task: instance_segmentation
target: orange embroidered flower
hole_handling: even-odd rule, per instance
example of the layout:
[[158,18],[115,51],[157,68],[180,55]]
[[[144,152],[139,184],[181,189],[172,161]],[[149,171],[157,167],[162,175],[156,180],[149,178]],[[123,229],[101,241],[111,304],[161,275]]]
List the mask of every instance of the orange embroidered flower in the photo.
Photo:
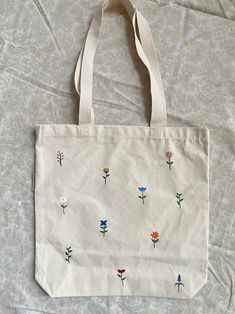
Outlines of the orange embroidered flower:
[[152,232],[151,235],[152,238],[155,239],[159,237],[159,233],[156,231],[154,232]]
[[154,230],[151,234],[151,239],[154,245],[154,249],[156,245],[156,244],[159,240],[159,232],[155,231]]

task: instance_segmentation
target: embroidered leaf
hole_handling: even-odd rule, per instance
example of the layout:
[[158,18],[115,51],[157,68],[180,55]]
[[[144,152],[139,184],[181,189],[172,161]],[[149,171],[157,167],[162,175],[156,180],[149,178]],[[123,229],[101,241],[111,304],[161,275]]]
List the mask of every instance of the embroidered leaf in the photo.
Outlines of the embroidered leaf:
[[106,177],[109,177],[110,175],[111,174],[107,174]]
[[142,197],[142,198],[146,198],[146,195]]
[[138,196],[138,197],[142,199],[142,196]]
[[68,257],[68,252],[66,252],[65,253]]
[[183,198],[179,200],[181,201],[179,202],[181,202],[185,199]]
[[123,278],[121,279],[124,280],[127,278],[125,277]]
[[180,201],[177,201],[177,204],[180,205]]
[[104,179],[107,179],[105,178],[107,177],[103,176]]
[[116,275],[119,277],[121,277],[121,275],[119,274]]

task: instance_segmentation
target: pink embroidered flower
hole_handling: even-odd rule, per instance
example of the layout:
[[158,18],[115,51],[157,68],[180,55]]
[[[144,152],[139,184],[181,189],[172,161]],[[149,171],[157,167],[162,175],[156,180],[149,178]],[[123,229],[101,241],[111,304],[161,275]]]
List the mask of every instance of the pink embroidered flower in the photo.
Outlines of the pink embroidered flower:
[[171,158],[173,155],[174,154],[170,151],[167,151],[165,154],[167,158]]
[[171,165],[173,164],[173,160],[172,162],[171,159],[173,155],[174,154],[170,151],[167,151],[165,154],[165,155],[168,159],[169,160],[165,163],[167,163],[169,167],[169,170],[171,170]]

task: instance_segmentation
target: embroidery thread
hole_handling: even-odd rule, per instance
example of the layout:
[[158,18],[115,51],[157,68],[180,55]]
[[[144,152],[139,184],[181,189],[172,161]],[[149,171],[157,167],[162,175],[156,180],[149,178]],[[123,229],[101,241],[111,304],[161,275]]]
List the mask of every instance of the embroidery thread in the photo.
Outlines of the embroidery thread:
[[61,167],[62,165],[62,161],[64,160],[64,156],[63,152],[58,151],[57,154],[57,161],[60,165]]
[[100,226],[101,230],[100,231],[103,235],[104,237],[105,235],[105,233],[108,232],[107,227],[108,227],[107,224],[107,220],[100,220]]
[[184,288],[184,285],[181,280],[181,276],[179,273],[177,280],[178,281],[174,284],[174,288],[176,285],[178,288],[178,293],[179,291],[180,286],[181,284]]
[[141,196],[137,196],[141,199],[142,199],[143,204],[144,204],[144,200],[147,196],[148,195],[144,195],[144,191],[145,192],[147,188],[145,187],[138,187],[138,189],[141,193]]
[[154,230],[151,234],[151,239],[154,245],[154,249],[156,244],[159,240],[159,232],[155,231]]
[[173,163],[173,161],[171,161],[171,156],[172,158],[173,154],[171,151],[167,151],[165,154],[165,155],[168,159],[169,160],[165,163],[167,163],[169,167],[169,170],[171,170],[171,166]]
[[110,176],[109,169],[108,167],[104,167],[103,170],[103,171],[105,175],[103,176],[105,184],[105,186],[107,182],[107,178]]
[[177,203],[180,209],[181,207],[181,203],[184,199],[185,198],[181,198],[182,194],[183,193],[176,193]]
[[126,278],[127,277],[123,277],[124,272],[125,274],[125,269],[119,269],[117,270],[118,272],[117,276],[121,279],[122,286],[124,286],[124,281]]
[[65,256],[65,260],[69,263],[70,263],[70,259],[72,256],[71,255],[72,249],[71,251],[71,246],[67,248],[66,247]]
[[64,196],[60,198],[60,204],[63,210],[63,214],[65,215],[65,209],[68,205],[68,201],[66,197]]

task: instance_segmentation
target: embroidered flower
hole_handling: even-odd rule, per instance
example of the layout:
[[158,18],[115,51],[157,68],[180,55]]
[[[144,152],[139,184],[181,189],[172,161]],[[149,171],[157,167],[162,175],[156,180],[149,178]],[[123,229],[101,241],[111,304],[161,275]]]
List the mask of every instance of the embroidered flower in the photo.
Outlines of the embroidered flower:
[[72,257],[71,254],[72,253],[71,246],[67,248],[66,247],[65,255],[65,259],[69,264],[70,262],[70,258]]
[[103,177],[105,181],[105,186],[107,182],[107,178],[110,176],[109,169],[108,167],[104,167],[103,170],[103,171],[105,175]]
[[165,155],[168,159],[169,160],[165,163],[167,163],[169,167],[169,170],[171,170],[171,166],[173,163],[173,161],[171,161],[171,156],[172,158],[173,154],[171,151],[167,151],[165,154]]
[[60,165],[61,167],[62,165],[62,160],[64,159],[64,155],[63,152],[58,151],[57,154],[57,161]]
[[124,272],[125,274],[125,269],[117,269],[118,273],[117,276],[121,279],[122,287],[124,285],[124,281],[126,278],[127,277],[123,277]]
[[65,214],[65,209],[68,205],[68,201],[66,197],[64,196],[62,197],[60,197],[60,204],[63,210],[63,214]]
[[156,231],[154,231],[150,234],[152,238],[151,239],[154,244],[154,249],[156,244],[159,240],[159,233]]
[[145,192],[147,188],[145,187],[138,187],[138,189],[141,193],[141,196],[137,196],[141,199],[142,199],[143,205],[144,203],[144,199],[148,196],[144,195],[144,191]]
[[174,288],[176,286],[178,287],[178,291],[179,293],[179,288],[181,284],[184,288],[184,285],[181,280],[181,276],[179,273],[177,280],[178,281],[174,284]]
[[176,193],[177,203],[179,206],[180,209],[181,207],[181,203],[184,199],[185,198],[181,198],[182,193]]
[[101,230],[100,231],[103,235],[104,237],[105,235],[105,233],[108,232],[107,227],[108,227],[107,224],[107,220],[100,220],[100,226]]

